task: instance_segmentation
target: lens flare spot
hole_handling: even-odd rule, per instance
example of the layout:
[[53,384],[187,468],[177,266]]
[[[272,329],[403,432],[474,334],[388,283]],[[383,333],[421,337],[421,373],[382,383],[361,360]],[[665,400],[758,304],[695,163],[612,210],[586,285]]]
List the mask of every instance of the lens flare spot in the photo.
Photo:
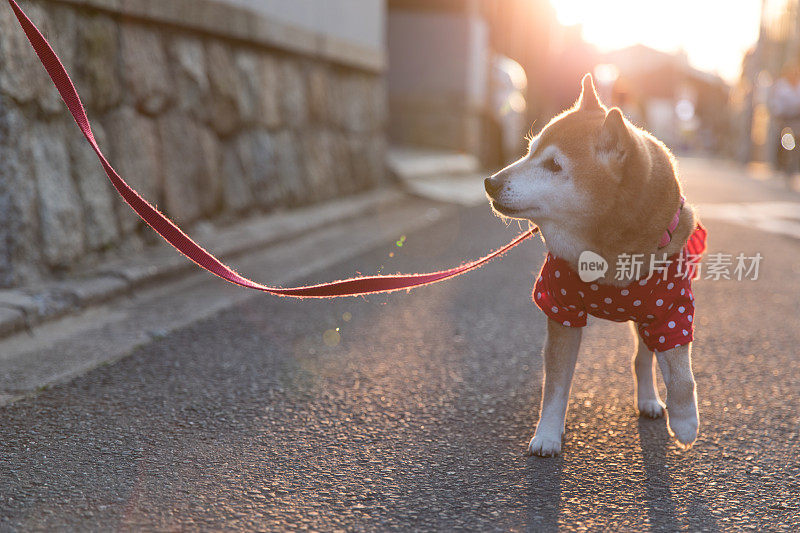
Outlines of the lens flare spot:
[[783,148],[789,151],[793,150],[796,145],[796,141],[793,132],[790,128],[784,128],[781,134],[781,144]]
[[695,115],[695,107],[693,103],[689,100],[685,99],[681,99],[676,103],[675,110],[676,114],[680,120],[685,121],[690,121]]
[[326,330],[323,334],[323,341],[326,346],[330,347],[334,347],[338,345],[341,340],[341,334],[337,330],[332,329]]
[[352,318],[352,314],[349,312],[344,312],[342,316],[342,319],[346,322],[350,322]]
[[398,247],[402,247],[404,244],[406,240],[406,236],[404,234],[397,242],[396,240],[396,244]]

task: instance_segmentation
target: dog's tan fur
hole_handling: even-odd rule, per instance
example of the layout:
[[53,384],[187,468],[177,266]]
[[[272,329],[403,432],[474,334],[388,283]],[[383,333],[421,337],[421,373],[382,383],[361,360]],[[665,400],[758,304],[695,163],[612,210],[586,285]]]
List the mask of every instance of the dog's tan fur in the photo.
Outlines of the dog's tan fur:
[[[666,257],[678,253],[685,244],[696,224],[694,209],[686,203],[669,246],[658,250],[658,242],[679,207],[681,192],[676,163],[668,149],[649,133],[630,124],[617,108],[607,109],[598,99],[591,76],[583,78],[581,95],[575,106],[556,117],[531,141],[529,154],[486,180],[486,189],[495,211],[502,216],[530,220],[539,225],[544,240],[551,252],[567,261],[577,270],[579,253],[589,249],[606,258],[615,258],[623,254]],[[638,338],[638,347],[633,362],[638,410],[642,415],[657,417],[663,415],[663,407],[655,386],[654,355],[658,360],[668,390],[667,405],[670,416],[670,432],[686,447],[696,439],[698,423],[695,389],[690,363],[690,345],[653,355]],[[542,407],[535,435],[529,446],[529,452],[539,455],[552,455],[560,452],[567,402],[582,328],[569,328],[548,319],[548,337],[544,352],[545,378]],[[627,280],[616,281],[616,264],[610,264],[611,272],[604,283],[626,286]],[[649,262],[641,274],[648,274]]]

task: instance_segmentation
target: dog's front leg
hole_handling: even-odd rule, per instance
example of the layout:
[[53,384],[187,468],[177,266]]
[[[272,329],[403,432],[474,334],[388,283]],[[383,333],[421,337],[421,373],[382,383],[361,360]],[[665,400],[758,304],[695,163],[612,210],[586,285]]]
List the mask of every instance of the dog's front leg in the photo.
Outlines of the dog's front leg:
[[667,391],[666,403],[667,407],[669,431],[679,443],[688,448],[695,442],[698,433],[699,421],[695,382],[691,367],[691,343],[662,352],[655,352],[663,376]]
[[540,456],[551,456],[559,454],[561,450],[561,442],[573,375],[581,340],[582,328],[564,326],[548,318],[547,338],[543,354],[544,362],[544,378],[542,402],[539,421],[534,435],[528,447],[528,453]]

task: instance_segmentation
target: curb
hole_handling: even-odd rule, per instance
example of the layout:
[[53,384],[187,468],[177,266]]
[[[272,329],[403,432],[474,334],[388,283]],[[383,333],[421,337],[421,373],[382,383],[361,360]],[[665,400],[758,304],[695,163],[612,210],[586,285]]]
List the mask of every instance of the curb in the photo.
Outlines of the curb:
[[474,155],[458,152],[424,149],[400,146],[391,146],[387,154],[387,167],[390,173],[402,186],[404,191],[412,195],[440,202],[471,206],[486,202],[483,181],[488,174],[481,168],[479,159]]
[[390,173],[403,181],[424,179],[434,177],[465,175],[477,174],[481,172],[480,161],[476,156],[464,153],[441,150],[435,150],[396,146],[391,146],[387,154],[387,167]]
[[[49,321],[84,310],[153,283],[184,275],[199,267],[166,244],[162,242],[135,255],[116,259],[98,266],[83,276],[42,285],[0,291],[0,339]],[[396,189],[380,189],[345,198],[279,213],[255,217],[219,229],[209,223],[193,233],[197,241],[223,260],[230,260],[249,252],[293,239],[318,227],[347,221],[368,212],[375,212],[409,198],[406,194]]]

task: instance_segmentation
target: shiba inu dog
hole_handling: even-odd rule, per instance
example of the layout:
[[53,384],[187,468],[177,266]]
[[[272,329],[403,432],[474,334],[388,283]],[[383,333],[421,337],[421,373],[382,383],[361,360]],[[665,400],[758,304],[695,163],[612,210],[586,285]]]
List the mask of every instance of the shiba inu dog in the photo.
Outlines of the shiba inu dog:
[[[544,350],[544,382],[540,418],[527,452],[548,457],[560,453],[571,383],[587,314],[618,321],[632,321],[637,347],[633,361],[637,408],[641,416],[660,417],[667,413],[669,431],[681,446],[690,447],[697,438],[699,423],[695,382],[691,367],[694,300],[691,290],[691,276],[681,267],[689,253],[699,255],[705,248],[705,231],[690,205],[684,203],[674,158],[666,146],[650,134],[629,123],[618,108],[606,108],[598,97],[590,74],[583,77],[581,95],[573,107],[554,118],[531,140],[528,154],[484,181],[493,211],[502,217],[529,220],[538,225],[549,253],[535,286],[533,300],[548,315],[547,338]],[[603,279],[587,281],[577,275],[584,252],[609,264]],[[667,389],[666,405],[661,401],[656,387],[655,366],[657,360]],[[641,272],[628,276],[631,258],[643,257]]]

